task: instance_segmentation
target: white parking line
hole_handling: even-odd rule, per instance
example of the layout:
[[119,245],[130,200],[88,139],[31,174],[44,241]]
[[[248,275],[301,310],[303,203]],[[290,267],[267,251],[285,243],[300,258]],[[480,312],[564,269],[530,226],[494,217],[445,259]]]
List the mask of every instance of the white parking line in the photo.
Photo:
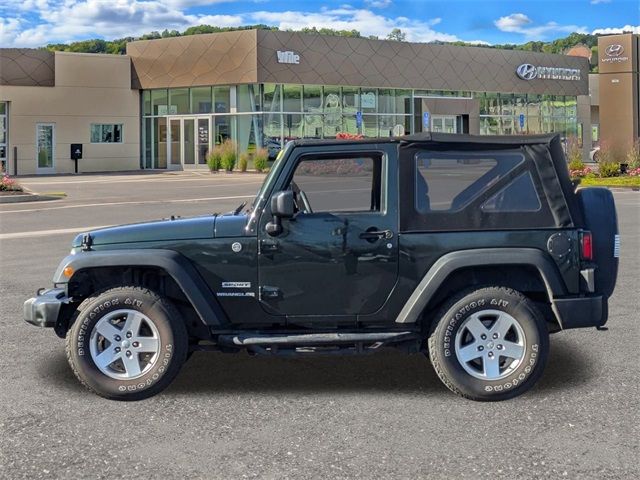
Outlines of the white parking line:
[[53,235],[64,234],[87,231],[108,227],[108,225],[104,225],[100,226],[92,226],[78,227],[63,229],[57,229],[23,232],[19,232],[0,234],[0,240],[22,239],[29,238]]
[[177,203],[196,202],[222,200],[244,199],[256,197],[254,195],[241,195],[237,196],[210,197],[187,199],[165,200],[134,201],[120,202],[110,202],[86,204],[57,206],[57,207],[14,210],[8,210],[0,211],[0,214],[19,213],[56,210],[77,208],[100,207],[121,205],[144,204],[164,204]]

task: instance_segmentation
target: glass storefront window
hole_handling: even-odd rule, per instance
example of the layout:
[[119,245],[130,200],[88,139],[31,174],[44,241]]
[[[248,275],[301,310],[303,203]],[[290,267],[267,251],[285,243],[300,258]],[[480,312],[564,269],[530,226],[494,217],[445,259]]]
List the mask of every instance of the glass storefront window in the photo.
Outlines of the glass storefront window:
[[155,162],[155,168],[159,168],[162,169],[167,168],[167,119],[163,117],[153,119],[154,137],[153,146],[153,150]]
[[317,114],[315,115],[304,115],[304,137],[311,138],[322,138],[323,122],[322,115]]
[[374,115],[363,115],[363,121],[362,134],[366,137],[378,137],[378,117]]
[[302,112],[302,85],[283,85],[283,112]]
[[148,169],[153,168],[152,159],[153,159],[152,152],[152,135],[153,119],[149,118],[144,118],[144,128],[143,132],[144,138],[143,150],[144,160],[144,168]]
[[248,85],[240,85],[236,87],[237,95],[236,107],[238,112],[256,112],[261,111],[260,96],[260,85],[254,84],[250,84]]
[[353,134],[357,134],[358,132],[356,117],[355,113],[350,114],[343,114],[342,119],[342,132],[352,133]]
[[513,94],[499,94],[500,106],[500,114],[502,115],[509,116],[514,115],[515,109],[515,100]]
[[303,108],[304,112],[311,113],[318,113],[322,112],[322,87],[317,85],[305,85],[303,88]]
[[323,93],[324,105],[324,129],[323,133],[325,138],[331,138],[336,136],[336,134],[342,131],[342,104],[341,91],[340,87],[332,86],[326,86]]
[[380,89],[378,92],[378,113],[392,114],[395,113],[395,98],[394,91],[390,89]]
[[264,115],[264,139],[263,137],[264,146],[271,151],[278,151],[281,147],[282,127],[283,121],[282,114],[278,113],[270,113]]
[[542,115],[542,96],[537,94],[527,94],[527,115],[530,116],[538,117]]
[[238,115],[236,118],[236,123],[237,127],[235,140],[237,144],[239,152],[248,152],[253,153],[259,147],[264,146],[262,135],[262,115]]
[[212,98],[211,87],[195,87],[190,89],[191,103],[191,113],[197,114],[210,113],[212,110]]
[[411,90],[395,90],[395,112],[399,114],[411,114]]
[[189,88],[178,88],[176,89],[169,89],[169,114],[185,114],[189,113]]
[[167,89],[160,89],[158,90],[151,90],[151,111],[152,115],[166,115],[170,112],[168,111],[167,98]]
[[342,87],[342,106],[344,115],[351,114],[355,115],[358,110],[359,112],[359,105],[358,101],[359,97],[359,89],[356,87]]
[[151,105],[151,91],[147,90],[142,92],[143,111],[144,115],[150,115],[152,114]]
[[301,114],[285,113],[283,117],[284,121],[284,142],[295,139],[303,137],[303,118]]
[[361,110],[364,112],[375,113],[377,109],[378,102],[377,89],[373,88],[361,88],[360,99]]
[[214,113],[226,113],[230,112],[230,87],[226,86],[219,87],[213,87],[214,105]]
[[280,103],[281,101],[281,85],[273,84],[263,84],[263,112],[281,112],[281,107]]

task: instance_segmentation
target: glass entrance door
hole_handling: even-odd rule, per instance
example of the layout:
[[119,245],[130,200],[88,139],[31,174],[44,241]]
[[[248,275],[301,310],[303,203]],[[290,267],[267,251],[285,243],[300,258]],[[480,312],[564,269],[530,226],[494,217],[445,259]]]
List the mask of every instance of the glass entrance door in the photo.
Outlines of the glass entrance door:
[[55,124],[37,124],[36,129],[36,144],[37,166],[37,173],[55,173]]
[[433,115],[431,128],[432,132],[453,133],[458,133],[457,125],[456,116],[445,116]]
[[210,117],[189,117],[175,118],[169,118],[169,135],[170,141],[167,146],[167,154],[170,160],[169,163],[171,169],[192,168],[206,165],[206,158],[209,151],[210,135]]

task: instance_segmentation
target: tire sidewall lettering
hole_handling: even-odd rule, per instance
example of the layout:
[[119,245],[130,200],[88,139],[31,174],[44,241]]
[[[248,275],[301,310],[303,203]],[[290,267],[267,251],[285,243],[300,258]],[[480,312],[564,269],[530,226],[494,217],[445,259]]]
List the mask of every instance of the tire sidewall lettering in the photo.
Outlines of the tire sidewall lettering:
[[[129,296],[119,297],[115,294],[111,298],[105,299],[98,304],[90,305],[90,309],[81,313],[78,319],[79,324],[75,331],[73,346],[73,352],[77,358],[75,362],[77,369],[82,371],[84,377],[88,377],[91,384],[95,381],[91,378],[98,377],[102,388],[106,388],[123,393],[140,391],[151,387],[162,379],[171,364],[175,350],[172,340],[173,333],[169,324],[161,316],[155,319],[157,311],[155,306],[150,310],[144,306],[146,302]],[[162,345],[162,350],[158,353],[159,357],[152,368],[142,376],[131,380],[121,380],[108,377],[99,370],[91,357],[89,347],[92,329],[100,319],[111,311],[123,308],[124,304],[130,309],[139,311],[152,319],[161,333],[160,338],[161,343],[168,342]],[[165,317],[167,312],[162,312]]]

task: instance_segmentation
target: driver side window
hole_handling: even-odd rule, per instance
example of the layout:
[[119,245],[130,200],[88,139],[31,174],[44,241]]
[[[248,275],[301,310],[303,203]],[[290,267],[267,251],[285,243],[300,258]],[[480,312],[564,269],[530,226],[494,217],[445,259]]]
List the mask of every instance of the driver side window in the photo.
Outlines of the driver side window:
[[358,154],[357,156],[315,157],[306,156],[297,164],[290,186],[294,193],[298,210],[307,212],[302,197],[306,196],[313,213],[328,212],[376,212],[381,210],[381,169],[382,161],[381,156],[366,154]]

